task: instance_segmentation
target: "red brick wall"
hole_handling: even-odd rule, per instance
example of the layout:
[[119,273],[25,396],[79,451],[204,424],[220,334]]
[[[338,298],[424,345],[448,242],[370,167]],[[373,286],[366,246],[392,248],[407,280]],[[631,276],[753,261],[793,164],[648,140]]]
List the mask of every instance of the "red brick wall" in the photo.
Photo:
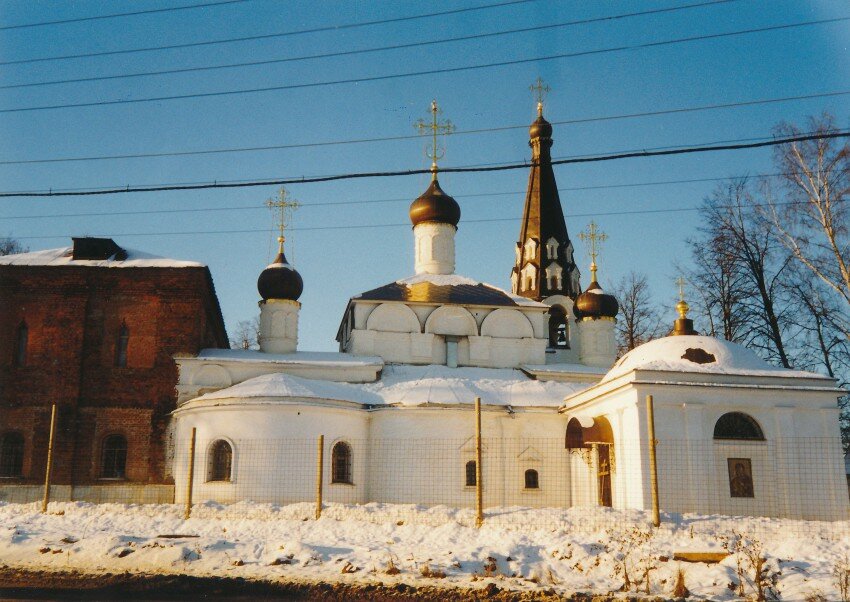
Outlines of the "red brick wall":
[[[25,475],[31,479],[43,479],[50,404],[60,405],[60,427],[56,434],[55,483],[84,484],[98,478],[102,438],[113,432],[122,432],[128,439],[128,481],[164,482],[164,435],[169,412],[175,408],[177,372],[172,356],[177,353],[196,353],[203,347],[227,347],[227,339],[208,269],[204,268],[100,268],[76,266],[0,266],[0,432],[19,429],[25,436]],[[26,366],[13,366],[17,327],[25,319],[29,331]],[[123,323],[130,329],[126,368],[115,366],[117,338]]]

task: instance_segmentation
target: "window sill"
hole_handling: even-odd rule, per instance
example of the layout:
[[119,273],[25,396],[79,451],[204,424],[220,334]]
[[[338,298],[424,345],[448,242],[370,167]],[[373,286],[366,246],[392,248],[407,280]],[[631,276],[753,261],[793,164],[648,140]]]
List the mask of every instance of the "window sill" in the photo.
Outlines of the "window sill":
[[26,477],[22,476],[24,475],[20,475],[18,476],[0,476],[0,481],[24,481]]
[[234,483],[234,481],[230,479],[226,480],[208,480],[204,481],[204,484],[229,484],[227,485]]
[[355,487],[355,484],[351,482],[333,481],[329,484],[334,485],[340,485],[352,487]]
[[540,493],[542,492],[541,488],[526,488],[524,487],[522,491],[524,492],[522,493]]
[[119,483],[128,482],[128,479],[125,477],[100,477],[96,480],[99,482],[106,482]]

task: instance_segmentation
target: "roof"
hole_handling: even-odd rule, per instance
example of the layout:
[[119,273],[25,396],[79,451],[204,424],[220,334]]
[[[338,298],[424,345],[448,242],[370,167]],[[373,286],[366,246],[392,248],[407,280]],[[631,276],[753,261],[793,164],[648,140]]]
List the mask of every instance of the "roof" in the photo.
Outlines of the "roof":
[[791,370],[769,364],[749,349],[736,343],[707,336],[686,335],[661,338],[642,345],[624,355],[605,376],[601,382],[606,382],[635,370],[701,373],[753,376],[771,376],[783,378],[811,378],[830,379],[819,374],[803,371]]
[[415,302],[443,304],[525,307],[536,307],[548,309],[546,305],[520,296],[514,295],[495,286],[458,275],[443,275],[422,274],[396,281],[360,294],[352,298],[358,300]]
[[310,364],[325,367],[344,366],[374,366],[379,367],[383,366],[383,361],[380,357],[357,356],[346,353],[336,352],[311,352],[299,351],[283,354],[268,353],[257,350],[233,349],[204,349],[194,358],[180,358],[184,359],[215,360],[226,360],[232,362],[261,362],[287,364]]
[[518,369],[452,368],[437,365],[425,366],[390,365],[385,368],[379,381],[365,384],[352,384],[308,379],[281,373],[269,374],[250,379],[231,387],[203,395],[194,401],[193,405],[210,401],[262,399],[271,401],[283,398],[328,400],[350,402],[371,406],[399,405],[406,406],[474,404],[475,397],[480,397],[485,405],[528,407],[559,407],[565,396],[583,390],[588,385],[579,383],[545,382],[530,379]]
[[126,258],[122,259],[123,253],[118,254],[106,259],[85,260],[73,259],[73,247],[62,247],[60,248],[4,256],[0,256],[0,265],[25,266],[69,266],[125,268],[203,268],[207,265],[197,262],[172,259],[158,256],[130,249],[122,249],[126,254]]

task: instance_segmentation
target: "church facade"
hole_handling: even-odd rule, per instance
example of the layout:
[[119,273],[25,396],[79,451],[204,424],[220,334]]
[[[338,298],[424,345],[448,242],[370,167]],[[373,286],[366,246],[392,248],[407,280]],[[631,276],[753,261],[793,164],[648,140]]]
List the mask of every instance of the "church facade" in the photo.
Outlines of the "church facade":
[[[303,352],[297,348],[302,277],[284,255],[282,235],[279,255],[259,276],[261,334],[259,351],[208,349],[175,357],[179,368],[178,405],[171,418],[172,454],[177,501],[183,501],[190,473],[196,500],[294,502],[314,499],[317,438],[323,436],[323,485],[327,501],[473,505],[476,481],[473,402],[479,396],[482,403],[484,505],[559,506],[592,505],[647,509],[651,506],[647,395],[653,395],[659,452],[659,484],[663,510],[846,520],[848,505],[838,429],[835,381],[820,375],[774,368],[736,344],[696,335],[683,302],[673,335],[637,348],[617,361],[614,333],[618,302],[597,283],[596,232],[588,234],[592,250],[591,283],[583,292],[551,165],[552,126],[542,116],[542,104],[529,132],[533,161],[509,291],[455,273],[455,240],[461,220],[460,206],[440,185],[435,163],[430,187],[410,206],[414,248],[414,274],[351,297],[338,327],[338,353]],[[816,495],[806,485],[806,451],[793,441],[804,436],[824,442],[817,459],[827,487]],[[195,433],[197,447],[191,464],[184,446]]]

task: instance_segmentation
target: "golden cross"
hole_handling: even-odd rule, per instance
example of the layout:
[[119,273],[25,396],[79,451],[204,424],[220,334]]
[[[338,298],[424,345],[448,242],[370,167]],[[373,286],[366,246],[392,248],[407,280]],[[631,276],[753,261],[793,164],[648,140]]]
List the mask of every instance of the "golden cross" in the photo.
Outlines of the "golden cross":
[[590,242],[591,268],[591,280],[595,282],[596,280],[597,265],[596,261],[601,245],[608,237],[605,233],[599,230],[597,224],[591,220],[586,231],[579,233],[579,238],[584,242]]
[[538,116],[542,116],[543,106],[543,102],[547,93],[551,92],[551,88],[545,84],[541,77],[538,76],[534,84],[529,87],[529,88],[534,94],[537,100],[537,104]]
[[685,298],[685,294],[684,289],[687,282],[681,275],[675,282],[678,287],[679,291],[679,300],[684,302]]
[[432,117],[430,123],[423,119],[419,119],[414,126],[422,136],[429,130],[433,137],[430,149],[426,147],[426,156],[432,160],[431,170],[432,174],[432,179],[436,179],[437,175],[437,160],[443,157],[445,153],[444,149],[439,149],[437,140],[438,134],[448,135],[454,132],[455,126],[448,120],[438,121],[438,115],[443,112],[438,108],[437,100],[432,100],[430,110]]
[[279,245],[279,252],[283,253],[283,244],[285,239],[284,230],[290,223],[293,211],[300,207],[300,203],[296,199],[289,200],[289,192],[282,186],[278,192],[278,196],[277,200],[270,198],[266,200],[266,206],[273,211],[278,209],[278,221],[279,235],[278,239]]

